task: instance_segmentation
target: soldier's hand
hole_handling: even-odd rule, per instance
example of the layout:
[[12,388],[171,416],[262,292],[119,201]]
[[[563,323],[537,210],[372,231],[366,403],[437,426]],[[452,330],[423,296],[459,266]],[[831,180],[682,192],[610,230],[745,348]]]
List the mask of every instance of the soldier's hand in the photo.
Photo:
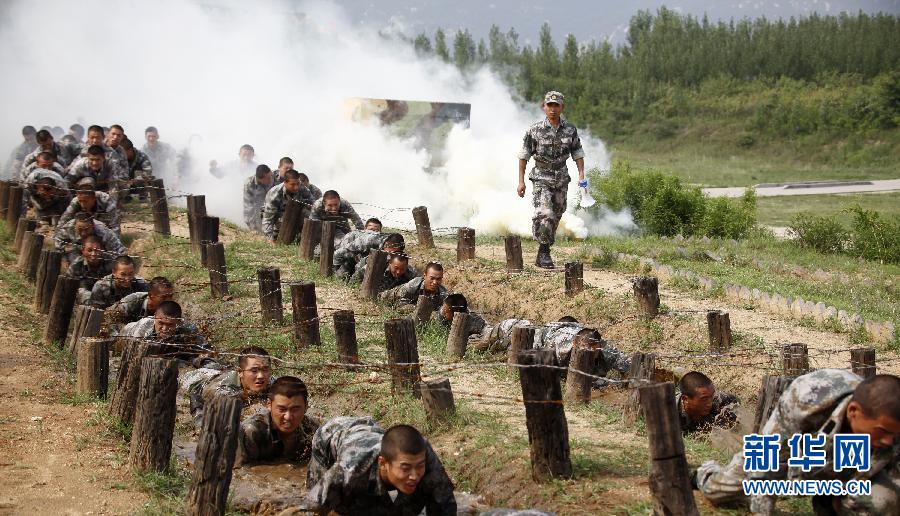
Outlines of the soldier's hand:
[[524,197],[526,188],[526,186],[524,182],[519,182],[517,189],[517,193],[519,197]]

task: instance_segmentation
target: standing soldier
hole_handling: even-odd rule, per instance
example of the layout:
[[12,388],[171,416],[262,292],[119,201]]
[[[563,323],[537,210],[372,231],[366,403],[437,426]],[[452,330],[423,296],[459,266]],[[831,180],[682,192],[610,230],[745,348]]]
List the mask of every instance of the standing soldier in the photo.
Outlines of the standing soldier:
[[36,129],[29,125],[22,128],[22,136],[24,141],[13,150],[8,161],[5,166],[4,177],[16,180],[20,179],[21,172],[25,158],[38,148],[38,144],[36,138]]
[[273,183],[273,175],[271,169],[266,165],[262,164],[257,166],[255,174],[249,177],[244,184],[243,193],[243,205],[244,221],[249,229],[258,233],[263,233],[262,216],[266,196]]
[[546,118],[530,127],[524,137],[522,149],[519,154],[518,184],[517,192],[520,197],[524,197],[526,187],[525,182],[525,173],[528,160],[533,156],[535,164],[528,177],[533,182],[533,202],[534,210],[532,231],[534,237],[540,244],[536,260],[536,265],[543,268],[553,268],[554,265],[550,254],[559,222],[566,209],[566,197],[568,184],[570,180],[566,164],[569,155],[575,161],[578,171],[579,187],[586,187],[587,183],[584,173],[584,153],[576,127],[561,117],[564,107],[564,96],[556,91],[548,91],[545,96],[542,106]]
[[141,150],[150,160],[155,171],[155,176],[170,181],[174,179],[175,165],[177,154],[174,148],[166,143],[159,141],[159,134],[157,128],[153,126],[150,126],[145,129],[145,137],[146,143],[142,146]]

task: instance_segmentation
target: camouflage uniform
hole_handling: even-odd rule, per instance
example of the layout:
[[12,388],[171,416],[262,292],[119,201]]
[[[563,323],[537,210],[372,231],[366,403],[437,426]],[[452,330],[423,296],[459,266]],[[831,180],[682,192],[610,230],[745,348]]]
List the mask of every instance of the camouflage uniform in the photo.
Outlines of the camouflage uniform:
[[158,141],[152,149],[146,142],[140,149],[142,153],[148,157],[154,170],[156,177],[160,177],[166,179],[174,179],[173,173],[175,170],[175,165],[177,154],[175,150],[168,144]]
[[493,326],[486,324],[482,329],[480,333],[469,337],[469,343],[476,349],[480,351],[501,352],[507,351],[510,345],[511,334],[514,327],[520,327],[532,325],[530,321],[523,319],[506,319]]
[[737,416],[736,411],[740,404],[739,400],[734,394],[716,390],[713,396],[711,412],[705,417],[696,421],[691,419],[684,409],[682,403],[682,392],[677,393],[675,400],[677,409],[678,409],[682,433],[688,433],[709,431],[712,427],[733,428],[737,421]]
[[[26,185],[30,205],[34,208],[36,218],[43,219],[61,215],[66,209],[68,205],[70,197],[68,186],[65,180],[56,172],[44,169],[34,169],[28,178]],[[50,179],[53,183],[54,188],[49,199],[43,199],[37,195],[36,185],[38,181],[44,179]]]
[[98,280],[112,273],[113,260],[101,259],[100,264],[95,267],[88,264],[82,255],[78,255],[70,264],[66,273],[68,277],[80,279],[80,289],[86,289],[88,298],[93,286]]
[[402,285],[380,293],[378,297],[382,302],[393,305],[417,305],[419,295],[426,295],[433,306],[434,311],[439,308],[449,293],[449,291],[442,284],[437,292],[429,295],[425,293],[423,286],[424,278],[419,276]]
[[90,302],[92,306],[105,309],[111,306],[125,297],[136,292],[149,292],[149,284],[144,278],[136,277],[132,280],[129,288],[120,290],[116,288],[114,280],[111,274],[102,278],[95,283],[92,289]]
[[248,228],[258,233],[263,233],[262,217],[265,200],[270,187],[257,182],[256,175],[251,175],[245,183],[243,189],[243,207],[244,221]]
[[[38,169],[37,162],[35,162],[25,167],[21,168],[21,175],[20,173],[21,180],[27,181],[31,173]],[[51,166],[51,170],[61,176],[59,177],[65,178],[66,174],[65,168],[57,162],[53,162]]]
[[[379,287],[381,291],[394,288],[417,277],[422,275],[413,264],[408,263],[406,273],[399,278],[395,278],[385,271],[384,281]],[[361,283],[364,278],[367,265],[368,256],[366,255],[359,261],[353,274],[350,278],[351,282]]]
[[[218,396],[233,396],[241,398],[243,405],[241,419],[251,416],[253,411],[264,406],[268,398],[268,390],[259,394],[252,395],[245,393],[240,381],[239,373],[234,369],[225,370],[223,365],[216,363],[212,363],[203,367],[182,374],[179,383],[190,399],[190,410],[197,429],[201,428],[205,405]],[[269,388],[276,379],[276,376],[270,376]]]
[[154,323],[154,317],[146,317],[138,321],[127,324],[122,332],[123,336],[156,342],[162,345],[159,355],[167,358],[192,362],[200,355],[208,354],[212,351],[211,347],[200,333],[196,325],[189,321],[185,320],[177,328],[174,335],[161,341],[155,330]]
[[348,279],[355,271],[358,263],[373,249],[381,249],[388,234],[386,233],[364,230],[355,230],[345,234],[336,245],[333,258],[334,274],[343,279]]
[[[863,379],[845,370],[823,369],[796,378],[782,395],[770,417],[761,428],[759,434],[781,434],[778,472],[743,472],[744,458],[742,452],[738,452],[727,466],[722,466],[714,461],[707,461],[697,470],[697,482],[699,489],[710,502],[717,504],[744,500],[741,481],[746,479],[835,480],[846,481],[852,479],[873,481],[871,496],[840,497],[838,514],[869,515],[897,514],[900,503],[900,470],[897,465],[900,454],[900,443],[888,448],[871,448],[870,469],[866,473],[851,469],[834,472],[833,455],[833,435],[852,431],[845,420],[852,393]],[[794,433],[826,434],[826,465],[806,473],[799,468],[788,468],[787,464],[790,454],[789,440]],[[751,513],[773,514],[776,496],[752,496],[750,502]],[[831,499],[819,500],[815,497],[814,503],[825,501],[824,506],[831,507]]]
[[277,238],[281,223],[281,218],[285,210],[285,202],[300,202],[303,206],[303,213],[302,217],[305,218],[309,208],[313,202],[311,195],[307,189],[301,186],[297,193],[292,196],[284,191],[284,184],[282,184],[272,187],[265,196],[265,202],[263,208],[263,216],[262,221],[263,231],[267,238],[274,240]]
[[299,426],[290,437],[293,442],[292,451],[289,456],[285,454],[285,444],[271,419],[271,412],[265,408],[260,408],[247,418],[242,420],[238,439],[237,464],[243,464],[280,459],[285,459],[292,462],[303,462],[309,460],[311,453],[312,438],[319,427],[319,422],[306,414]]
[[[469,311],[468,326],[466,333],[467,337],[475,335],[481,335],[487,325],[485,319],[478,313]],[[444,317],[441,310],[438,310],[433,314],[432,319],[436,321],[444,327],[449,329],[452,325],[452,313],[451,315],[451,320]]]
[[219,180],[229,176],[238,176],[243,177],[254,173],[258,165],[254,160],[247,161],[239,160],[234,160],[222,166],[218,166],[218,165],[210,167],[210,173]]
[[[76,220],[69,220],[65,225],[59,225],[56,230],[54,237],[54,244],[55,250],[62,252],[64,257],[69,263],[73,263],[76,257],[80,256],[81,248],[81,239],[75,230],[75,226]],[[118,236],[101,221],[94,220],[94,229],[93,234],[99,237],[103,243],[106,256],[115,257],[127,253],[127,250],[121,242]]]
[[584,159],[584,152],[575,126],[563,118],[555,129],[546,118],[529,128],[524,137],[522,148],[518,156],[521,160],[535,159],[535,164],[528,176],[533,184],[533,205],[535,209],[532,230],[534,238],[540,243],[551,245],[555,242],[555,234],[560,220],[566,209],[566,199],[567,189],[570,178],[566,165],[566,161],[570,155],[573,160]]
[[128,179],[127,167],[123,166],[121,161],[116,160],[106,159],[99,171],[95,171],[90,168],[86,158],[80,158],[72,163],[68,170],[66,178],[71,185],[75,185],[81,178],[89,177],[95,180],[97,190],[108,192],[113,199],[118,200],[118,193]]
[[416,516],[424,510],[430,516],[440,515],[455,516],[457,508],[453,492],[454,486],[430,444],[426,443],[426,464],[425,473],[412,496],[397,491],[394,497],[392,486],[384,484],[379,473],[377,459],[379,455],[384,431],[371,417],[336,417],[324,423],[314,434],[307,478],[308,491],[306,500],[310,507],[326,512],[333,511],[339,514],[393,515]]
[[129,192],[132,194],[139,194],[141,198],[145,198],[146,194],[144,187],[149,180],[153,179],[153,169],[152,164],[148,156],[134,147],[133,151],[134,155],[133,159],[129,160],[125,158],[128,170],[128,177],[130,181]]
[[323,195],[323,191],[320,188],[310,182],[306,187],[310,192],[314,200],[322,199]]
[[[545,324],[535,336],[534,348],[551,348],[556,350],[557,358],[560,365],[567,366],[569,362],[574,340],[577,335],[584,327],[581,323],[571,322],[553,322]],[[627,374],[630,368],[630,358],[622,352],[605,341],[599,343],[602,360],[606,370],[599,371],[597,376],[605,376],[609,369],[613,369],[617,371],[623,376]]]
[[32,143],[24,141],[11,152],[10,157],[4,168],[4,177],[13,180],[22,180],[23,163],[26,157],[39,147],[36,142]]
[[[78,155],[79,148],[76,145],[72,145],[59,142],[54,142],[49,152],[53,153],[56,157],[56,161],[63,167],[68,167]],[[38,155],[44,151],[39,145],[33,151],[24,158],[22,165],[23,169],[36,162]]]
[[145,317],[153,316],[155,314],[147,310],[149,291],[137,291],[126,295],[117,301],[110,305],[106,311],[115,323],[122,325],[137,321]]
[[[116,202],[112,199],[108,193],[100,191],[95,191],[96,203],[94,209],[91,213],[96,219],[106,224],[108,228],[115,232],[116,234],[120,234],[121,216]],[[77,199],[73,198],[64,212],[60,217],[58,225],[62,226],[72,220],[77,213],[83,211]]]
[[344,199],[340,200],[339,214],[335,215],[326,214],[324,207],[324,199],[318,199],[313,203],[309,217],[310,220],[327,221],[335,222],[335,238],[334,236],[335,248],[339,245],[342,238],[351,231],[348,219],[356,229],[361,230],[364,228],[364,223],[356,212],[352,205]]

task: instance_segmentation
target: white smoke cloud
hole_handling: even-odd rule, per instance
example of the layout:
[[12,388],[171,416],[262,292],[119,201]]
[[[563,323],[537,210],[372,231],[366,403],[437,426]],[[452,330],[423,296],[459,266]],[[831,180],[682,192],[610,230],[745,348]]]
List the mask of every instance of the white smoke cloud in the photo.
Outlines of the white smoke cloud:
[[[214,158],[221,164],[236,158],[240,144],[253,144],[258,161],[274,167],[285,154],[322,189],[335,189],[356,205],[361,216],[380,216],[388,225],[410,227],[411,214],[391,209],[426,205],[435,227],[472,226],[482,233],[531,235],[530,187],[525,199],[515,196],[518,150],[526,127],[542,116],[538,106],[521,107],[498,78],[485,70],[465,77],[451,64],[417,58],[409,44],[351,24],[337,6],[326,2],[187,2],[164,0],[155,2],[82,0],[43,6],[21,1],[0,6],[0,59],[9,79],[0,83],[0,143],[5,150],[16,146],[21,125],[121,124],[137,146],[143,145],[143,129],[150,124],[159,128],[162,140],[192,152],[191,178],[178,188],[206,195],[208,211],[240,223],[242,176],[218,180],[208,174],[208,162]],[[422,171],[429,159],[425,153],[375,127],[348,122],[342,112],[342,100],[351,97],[388,98],[472,103],[471,129],[454,128],[448,142],[446,167],[432,174]],[[583,132],[588,166],[609,169],[608,157],[603,143]],[[603,225],[568,214],[563,219],[562,232],[580,237]],[[575,210],[575,180],[570,185],[570,211]]]

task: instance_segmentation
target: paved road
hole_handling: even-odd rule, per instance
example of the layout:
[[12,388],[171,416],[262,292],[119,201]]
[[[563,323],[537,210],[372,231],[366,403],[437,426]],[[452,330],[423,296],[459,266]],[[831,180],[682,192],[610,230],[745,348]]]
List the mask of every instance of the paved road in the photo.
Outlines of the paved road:
[[[900,179],[892,180],[850,181],[827,181],[779,184],[760,184],[755,186],[757,196],[761,197],[776,196],[857,193],[867,193],[900,191]],[[724,187],[722,188],[703,188],[704,193],[712,197],[739,197],[745,193],[746,187]]]

